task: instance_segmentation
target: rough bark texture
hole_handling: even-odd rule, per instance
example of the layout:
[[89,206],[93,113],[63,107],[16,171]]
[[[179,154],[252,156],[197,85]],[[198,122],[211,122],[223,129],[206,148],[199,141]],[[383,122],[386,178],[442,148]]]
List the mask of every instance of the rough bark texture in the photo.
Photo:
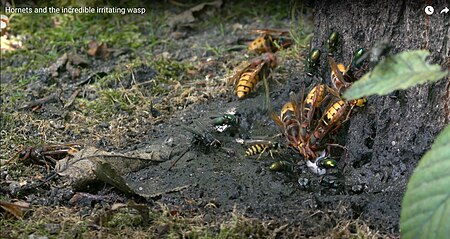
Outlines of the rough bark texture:
[[[381,228],[397,232],[401,201],[408,180],[422,155],[429,149],[435,137],[450,121],[449,110],[449,78],[433,84],[427,84],[400,91],[388,96],[375,96],[369,97],[368,105],[351,119],[345,143],[352,154],[342,158],[346,185],[354,185],[359,183],[365,187],[364,193],[351,199],[350,205],[358,205],[362,218]],[[444,68],[449,68],[449,42],[450,14],[444,15],[438,13],[446,5],[444,0],[427,3],[411,3],[407,1],[367,1],[318,1],[315,6],[315,33],[312,46],[321,49],[326,49],[325,42],[331,31],[338,31],[341,35],[340,53],[335,54],[337,60],[346,64],[351,61],[354,50],[364,46],[368,50],[375,42],[388,38],[393,46],[392,54],[411,49],[428,49],[431,53],[430,62],[439,64]],[[429,17],[423,12],[426,5],[435,6],[435,13]],[[329,67],[323,67],[323,79],[329,79]],[[322,57],[322,66],[327,66],[326,58]]]

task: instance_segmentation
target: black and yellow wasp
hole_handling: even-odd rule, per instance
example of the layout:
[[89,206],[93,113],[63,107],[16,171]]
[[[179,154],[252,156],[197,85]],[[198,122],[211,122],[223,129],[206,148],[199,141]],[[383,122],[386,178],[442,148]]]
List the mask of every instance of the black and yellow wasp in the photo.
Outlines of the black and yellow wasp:
[[265,153],[269,154],[273,159],[273,152],[278,150],[281,148],[281,144],[278,142],[267,140],[263,140],[255,139],[253,140],[246,140],[245,139],[244,144],[249,146],[246,150],[245,155],[246,157],[250,157],[259,154],[258,159]]
[[289,31],[285,30],[267,29],[259,29],[251,31],[260,34],[260,36],[251,42],[248,46],[248,51],[253,52],[258,54],[267,53],[274,53],[280,49],[284,49],[292,45],[292,40],[289,36]]
[[331,81],[333,86],[339,93],[349,87],[351,84],[359,79],[358,75],[363,69],[364,62],[359,60],[364,56],[365,52],[364,48],[360,48],[356,50],[356,51],[352,59],[351,63],[347,66],[341,63],[336,63],[332,57],[328,57],[329,64],[331,69]]
[[317,128],[321,126],[317,120],[318,116],[313,112],[319,112],[320,106],[324,103],[329,87],[323,84],[316,84],[305,97],[303,88],[301,92],[300,103],[298,103],[297,94],[291,94],[290,99],[282,108],[279,116],[272,114],[272,117],[281,130],[288,142],[290,146],[297,150],[302,155],[307,159],[313,159],[318,157],[317,152],[323,150],[325,145],[321,143],[321,141],[325,135],[322,130],[318,132]]
[[236,92],[238,99],[243,99],[250,93],[254,90],[258,82],[264,79],[268,79],[272,70],[277,66],[277,60],[274,54],[268,53],[256,58],[249,62],[247,61],[240,64],[235,71],[235,72],[229,81],[236,86]]

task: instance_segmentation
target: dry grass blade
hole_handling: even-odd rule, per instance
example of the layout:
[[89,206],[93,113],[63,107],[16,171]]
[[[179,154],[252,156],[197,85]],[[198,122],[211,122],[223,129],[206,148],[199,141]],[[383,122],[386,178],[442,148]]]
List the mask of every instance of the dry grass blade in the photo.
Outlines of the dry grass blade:
[[13,203],[2,201],[0,201],[0,207],[6,211],[11,214],[18,219],[21,219],[23,216],[23,212],[24,210],[29,208],[30,207],[28,203],[22,202],[24,203]]

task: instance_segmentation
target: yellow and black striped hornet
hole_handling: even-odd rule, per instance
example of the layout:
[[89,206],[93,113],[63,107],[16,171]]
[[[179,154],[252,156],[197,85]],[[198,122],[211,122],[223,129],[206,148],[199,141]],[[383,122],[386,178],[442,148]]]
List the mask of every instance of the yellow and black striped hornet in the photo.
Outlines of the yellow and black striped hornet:
[[356,79],[350,70],[350,67],[348,67],[341,63],[337,64],[334,60],[334,59],[330,57],[328,58],[331,69],[331,81],[333,86],[339,93],[350,86],[352,82],[356,81]]
[[315,139],[321,139],[329,133],[338,129],[342,123],[346,122],[349,118],[350,114],[355,106],[361,107],[365,105],[366,101],[366,98],[362,98],[354,100],[346,101],[338,97],[335,101],[331,101],[329,104],[320,120],[319,124],[316,128],[313,134]]
[[[300,136],[300,132],[301,124],[299,120],[299,114],[298,104],[294,101],[290,101],[285,103],[282,108],[279,117],[273,112],[271,116],[273,120],[274,120],[281,130],[283,134],[288,141],[289,145],[295,147],[302,142],[299,142]],[[292,93],[291,96],[292,99]]]
[[289,31],[285,30],[267,29],[260,29],[256,30],[252,30],[252,31],[261,35],[253,41],[248,45],[248,51],[253,52],[257,54],[268,53],[274,53],[279,50],[287,48],[292,44],[292,40],[289,36]]
[[[321,145],[317,144],[318,140],[315,139],[316,135],[314,135],[311,124],[314,118],[313,112],[317,105],[322,104],[325,97],[321,95],[324,91],[321,90],[324,85],[316,85],[308,94],[309,99],[301,98],[300,109],[295,94],[291,94],[291,100],[283,106],[279,117],[273,114],[272,117],[285,136],[290,146],[299,151],[299,153],[307,159],[316,158],[317,156],[316,151],[322,149]],[[308,111],[306,110],[305,104],[309,105]],[[303,87],[301,94],[303,97],[304,89]]]
[[353,57],[351,63],[347,66],[341,63],[337,64],[332,57],[328,58],[331,69],[331,80],[333,87],[339,91],[343,90],[347,88],[354,82],[360,78],[356,76],[363,70],[363,61],[360,61],[363,56],[364,56],[365,52],[365,48],[358,48],[355,52]]
[[281,144],[278,142],[276,142],[268,140],[246,140],[244,143],[251,146],[246,149],[245,155],[246,157],[250,157],[259,154],[257,161],[264,153],[268,153],[273,159],[273,151],[276,151],[281,148]]
[[[342,91],[349,87],[352,83],[358,79],[353,75],[350,65],[347,67],[342,64],[336,64],[333,58],[329,57],[329,60],[332,71],[331,76],[331,81],[334,88],[338,91],[339,95]],[[367,100],[364,96],[363,98],[352,100],[348,103],[351,107],[350,111],[356,106],[360,107],[364,106]],[[343,106],[342,99],[335,102],[336,107]],[[361,54],[361,52],[357,52],[357,54]]]
[[[309,129],[311,126],[311,122],[312,122],[316,112],[316,110],[320,110],[320,108],[326,100],[330,93],[335,96],[339,94],[325,84],[316,84],[309,92],[303,102],[303,105],[301,105],[302,113],[305,120],[301,121],[305,124],[302,124],[302,128],[308,127]],[[319,114],[322,112],[318,112]]]
[[352,106],[349,102],[342,99],[337,99],[336,101],[332,102],[326,110],[321,120],[322,124],[323,122],[323,128],[319,127],[318,130],[320,130],[322,135],[323,134],[327,134],[327,133],[336,129],[340,126],[340,124],[348,120],[348,117],[352,108]]
[[[362,103],[358,101],[353,101],[347,102],[339,98],[339,94],[325,84],[316,84],[309,92],[306,97],[301,97],[301,105],[298,104],[295,96],[291,95],[291,100],[283,106],[279,117],[271,116],[277,124],[282,130],[291,147],[295,149],[308,160],[315,159],[319,156],[318,153],[323,151],[329,145],[322,142],[325,137],[332,131],[339,127],[341,122],[346,119],[353,106]],[[324,113],[314,114],[315,110],[321,108],[329,94],[330,92],[338,101],[330,100]],[[303,96],[304,87],[300,93]]]
[[246,97],[250,93],[253,91],[256,85],[260,80],[265,78],[267,79],[270,75],[271,70],[277,66],[277,61],[276,56],[270,53],[267,53],[262,56],[254,59],[250,62],[245,62],[238,67],[239,68],[234,75],[230,78],[230,82],[233,82],[236,87],[236,91],[238,99],[242,99]]
[[300,119],[301,123],[301,135],[305,138],[317,125],[318,120],[313,125],[315,119],[319,118],[322,114],[321,107],[330,95],[338,96],[338,93],[331,88],[325,84],[316,84],[308,93],[302,103],[300,107],[301,111]]

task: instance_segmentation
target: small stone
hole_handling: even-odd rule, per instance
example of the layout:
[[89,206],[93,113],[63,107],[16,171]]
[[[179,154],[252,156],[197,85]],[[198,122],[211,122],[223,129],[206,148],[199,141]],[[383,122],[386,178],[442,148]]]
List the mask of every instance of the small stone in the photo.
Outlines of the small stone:
[[48,239],[48,237],[44,236],[34,235],[36,234],[32,234],[27,237],[30,239]]
[[356,185],[354,185],[351,187],[351,191],[356,194],[360,194],[362,193],[364,189],[364,185],[360,184]]
[[53,235],[57,234],[59,233],[61,229],[61,225],[60,224],[52,223],[48,223],[44,225],[46,226],[45,227],[48,232]]
[[306,188],[308,187],[310,182],[309,179],[305,178],[299,178],[298,181],[300,188]]

